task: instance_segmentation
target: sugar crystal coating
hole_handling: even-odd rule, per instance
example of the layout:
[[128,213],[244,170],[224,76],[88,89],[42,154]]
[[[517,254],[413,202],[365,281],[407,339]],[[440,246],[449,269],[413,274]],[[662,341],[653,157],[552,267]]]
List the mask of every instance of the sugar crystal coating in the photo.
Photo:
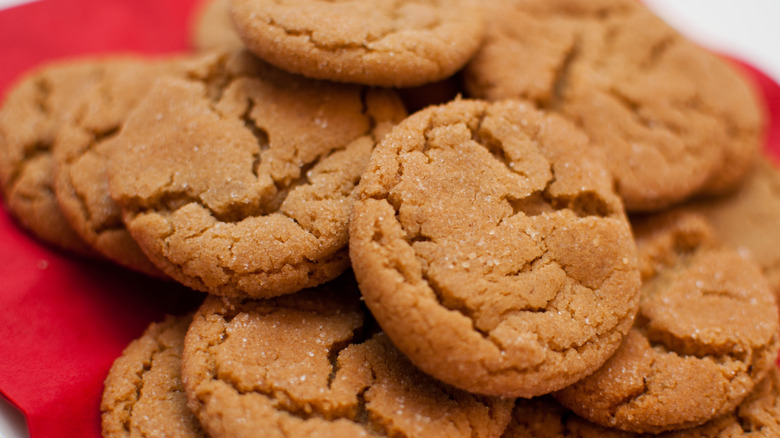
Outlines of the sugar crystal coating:
[[476,393],[507,396],[533,396],[564,387],[598,368],[611,354],[629,328],[637,305],[639,281],[633,240],[621,205],[599,160],[588,153],[585,136],[561,119],[543,114],[520,102],[457,101],[418,112],[397,126],[376,149],[362,179],[350,229],[350,256],[366,303],[392,341],[424,371],[448,383]]

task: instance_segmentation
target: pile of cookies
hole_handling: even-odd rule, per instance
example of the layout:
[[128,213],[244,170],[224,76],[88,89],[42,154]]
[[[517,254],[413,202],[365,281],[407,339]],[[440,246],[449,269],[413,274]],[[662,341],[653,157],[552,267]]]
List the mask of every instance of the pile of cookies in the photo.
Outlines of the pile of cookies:
[[780,373],[775,366],[780,340],[777,305],[780,283],[780,173],[761,152],[763,113],[750,85],[727,63],[690,43],[634,0],[550,0],[321,2],[309,0],[212,0],[204,4],[193,26],[194,53],[161,58],[126,56],[76,60],[45,66],[20,80],[0,108],[0,177],[5,205],[23,227],[52,245],[185,285],[208,294],[197,312],[153,324],[118,357],[107,379],[101,407],[104,436],[383,436],[574,437],[663,435],[677,437],[780,436]]

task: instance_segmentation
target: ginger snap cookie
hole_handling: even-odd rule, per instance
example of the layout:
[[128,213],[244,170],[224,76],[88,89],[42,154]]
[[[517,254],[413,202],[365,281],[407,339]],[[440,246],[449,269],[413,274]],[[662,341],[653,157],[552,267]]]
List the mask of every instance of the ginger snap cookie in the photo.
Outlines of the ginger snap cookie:
[[197,8],[194,16],[192,20],[190,41],[193,48],[197,50],[213,50],[217,49],[238,50],[242,49],[244,46],[233,24],[230,12],[230,0],[202,0]]
[[81,96],[72,117],[60,129],[53,149],[54,165],[53,187],[62,214],[79,236],[101,255],[123,266],[157,277],[165,276],[146,257],[124,227],[119,207],[111,199],[108,187],[107,163],[117,136],[129,114],[143,97],[157,78],[167,75],[185,76],[185,58],[165,59],[128,58],[104,63],[101,76],[91,88]]
[[192,315],[177,317],[169,317],[162,322],[151,324],[139,339],[134,340],[114,363],[105,382],[105,387],[101,404],[103,437],[131,437],[142,436],[194,438],[206,436],[197,420],[187,406],[187,400],[181,380],[181,358],[186,331],[192,319]]
[[460,100],[418,112],[399,124],[375,150],[359,186],[350,231],[350,257],[366,303],[392,342],[426,373],[461,389],[488,395],[529,397],[559,389],[598,369],[616,349],[631,326],[638,305],[639,277],[633,238],[620,201],[601,162],[589,154],[586,137],[563,119],[536,111],[529,105],[514,101],[492,103]]
[[497,0],[486,3],[487,34],[483,45],[465,70],[465,86],[471,96],[492,99],[521,98],[534,101],[537,106],[562,114],[586,131],[594,146],[605,151],[620,194],[629,211],[659,210],[701,193],[716,194],[732,189],[747,172],[759,149],[763,117],[751,86],[732,66],[688,41],[636,0],[581,1],[577,0]]
[[15,84],[7,96],[0,111],[0,184],[5,205],[23,227],[44,241],[64,249],[84,254],[92,254],[92,250],[69,225],[59,209],[53,190],[53,149],[56,137],[75,109],[82,96],[100,80],[105,64],[97,59],[90,59],[49,64],[29,73]]
[[370,316],[362,308],[354,278],[347,274],[333,282],[293,294],[265,300],[209,297],[198,311],[186,336],[182,372],[191,408],[212,437],[251,437],[262,429],[264,436],[292,438],[313,436],[332,437],[382,436],[405,437],[499,437],[509,422],[513,401],[470,394],[438,382],[414,368],[383,334],[371,328]]
[[260,57],[279,68],[313,78],[378,86],[397,87],[417,86],[449,77],[463,66],[477,49],[481,41],[483,26],[481,11],[473,0],[383,0],[367,2],[356,0],[341,1],[299,0],[281,2],[270,0],[231,0],[233,19],[238,32],[247,47]]
[[780,298],[780,245],[776,244],[780,241],[780,204],[780,171],[775,163],[768,157],[763,157],[756,164],[736,192],[725,196],[690,203],[684,207],[703,215],[708,219],[720,240],[741,252],[748,254],[760,265],[777,298]]
[[672,213],[651,218],[636,225],[635,230],[643,278],[639,312],[633,328],[616,353],[597,372],[554,394],[561,403],[586,419],[605,426],[638,433],[652,433],[694,427],[733,411],[774,366],[780,344],[777,308],[773,295],[757,266],[731,249],[721,249],[710,241],[712,233],[702,217],[689,214]]
[[162,78],[129,116],[119,136],[109,164],[109,186],[112,197],[122,210],[125,225],[149,259],[169,276],[194,289],[220,295],[264,297],[281,295],[317,285],[336,277],[349,266],[347,247],[348,224],[354,198],[353,193],[375,144],[393,124],[406,116],[401,102],[393,91],[315,81],[281,72],[242,51],[211,67],[206,74],[190,80]]
[[780,371],[772,369],[750,394],[734,411],[693,428],[656,434],[638,434],[605,427],[587,421],[559,404],[551,397],[547,396],[531,399],[518,399],[513,412],[512,420],[503,437],[508,438],[647,438],[652,437],[675,438],[735,438],[742,437],[765,438],[780,436]]

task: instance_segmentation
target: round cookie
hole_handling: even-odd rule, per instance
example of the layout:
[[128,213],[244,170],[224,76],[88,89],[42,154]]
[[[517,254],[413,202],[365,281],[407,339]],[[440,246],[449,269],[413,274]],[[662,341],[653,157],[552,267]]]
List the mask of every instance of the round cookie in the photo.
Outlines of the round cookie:
[[347,244],[354,189],[375,144],[390,127],[405,116],[402,104],[393,91],[314,81],[275,70],[245,52],[236,55],[201,76],[188,80],[169,78],[160,79],[127,120],[119,136],[109,164],[109,186],[112,197],[122,210],[125,225],[146,255],[169,276],[190,287],[217,295],[268,297],[292,292],[333,279],[349,266]]
[[561,403],[586,419],[605,426],[640,433],[654,433],[696,426],[733,411],[774,365],[780,344],[777,308],[773,295],[757,266],[734,251],[713,246],[710,229],[700,216],[673,213],[645,219],[635,227],[643,280],[639,312],[633,328],[618,351],[597,371],[554,395]]
[[612,354],[630,328],[638,305],[639,278],[632,235],[620,202],[600,161],[589,154],[586,137],[561,118],[539,112],[517,101],[492,103],[461,100],[415,113],[395,128],[375,150],[360,184],[350,229],[350,258],[367,305],[394,344],[425,372],[460,389],[488,395],[529,397],[559,389],[598,369]]
[[712,226],[719,239],[742,253],[748,253],[761,268],[775,294],[776,298],[780,298],[780,244],[780,225],[780,172],[775,164],[767,157],[763,157],[757,163],[735,193],[726,196],[693,202],[684,207],[705,216]]
[[209,50],[216,49],[241,50],[244,46],[233,25],[230,10],[230,0],[201,0],[192,19],[190,42],[193,48],[197,50]]
[[52,152],[57,135],[67,121],[73,117],[73,112],[82,96],[100,80],[105,64],[98,59],[90,59],[49,64],[29,73],[17,82],[9,92],[0,111],[0,184],[5,205],[22,226],[44,241],[64,249],[84,254],[92,254],[92,250],[69,225],[59,209],[53,190],[53,159]]
[[193,438],[206,436],[195,417],[187,406],[187,400],[181,380],[181,356],[186,332],[193,315],[178,317],[169,317],[162,322],[151,324],[140,338],[130,343],[123,353],[114,363],[106,379],[101,405],[102,437],[130,437],[143,436]]
[[209,297],[198,311],[186,336],[182,371],[190,406],[212,437],[253,437],[260,429],[266,437],[347,437],[370,436],[415,437],[499,437],[509,422],[513,400],[472,395],[440,383],[415,369],[384,335],[371,331],[369,317],[361,307],[354,278],[347,276],[317,288],[268,300],[256,300]]
[[481,12],[473,0],[405,0],[401,1],[381,0],[368,2],[357,0],[340,1],[300,0],[281,2],[269,0],[231,0],[233,19],[237,30],[247,47],[263,59],[282,69],[313,78],[389,87],[409,87],[437,81],[450,76],[462,67],[477,49],[481,41],[483,26]]
[[486,16],[488,21],[486,41],[465,70],[465,87],[472,96],[491,99],[521,98],[534,101],[538,107],[561,113],[585,130],[595,147],[605,151],[620,194],[629,211],[659,210],[701,193],[721,193],[734,187],[747,172],[760,147],[763,119],[755,94],[745,79],[724,61],[686,40],[639,2],[632,0],[497,0],[486,3]]
[[518,399],[513,414],[512,421],[503,436],[505,438],[647,438],[651,437],[676,438],[735,438],[739,437],[768,438],[780,435],[780,372],[775,368],[769,372],[767,377],[759,383],[747,398],[732,412],[694,428],[655,434],[637,434],[604,427],[587,421],[560,405],[551,397],[547,396],[528,400]]
[[157,277],[165,276],[145,256],[125,228],[119,208],[111,199],[108,187],[107,163],[117,136],[129,114],[142,98],[158,77],[176,74],[184,77],[185,67],[184,59],[171,60],[132,58],[104,62],[100,77],[91,88],[80,96],[72,117],[61,128],[52,151],[54,159],[53,187],[62,214],[79,236],[101,255],[123,266]]

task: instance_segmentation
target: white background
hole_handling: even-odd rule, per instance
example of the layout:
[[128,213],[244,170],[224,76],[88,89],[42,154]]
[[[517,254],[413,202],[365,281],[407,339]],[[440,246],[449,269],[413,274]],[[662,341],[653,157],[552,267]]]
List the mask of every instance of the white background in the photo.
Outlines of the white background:
[[710,48],[746,61],[762,70],[776,81],[780,83],[780,1],[776,0],[643,0],[646,4],[669,23],[694,40]]
[[20,4],[33,2],[29,0],[0,0],[0,9],[2,9],[14,6]]
[[[780,82],[780,0],[644,0],[645,3],[659,15],[692,39],[709,48],[741,59],[749,62]],[[0,438],[21,438],[29,436],[23,418],[19,412],[0,397]],[[24,0],[0,0],[0,9],[28,2]]]

